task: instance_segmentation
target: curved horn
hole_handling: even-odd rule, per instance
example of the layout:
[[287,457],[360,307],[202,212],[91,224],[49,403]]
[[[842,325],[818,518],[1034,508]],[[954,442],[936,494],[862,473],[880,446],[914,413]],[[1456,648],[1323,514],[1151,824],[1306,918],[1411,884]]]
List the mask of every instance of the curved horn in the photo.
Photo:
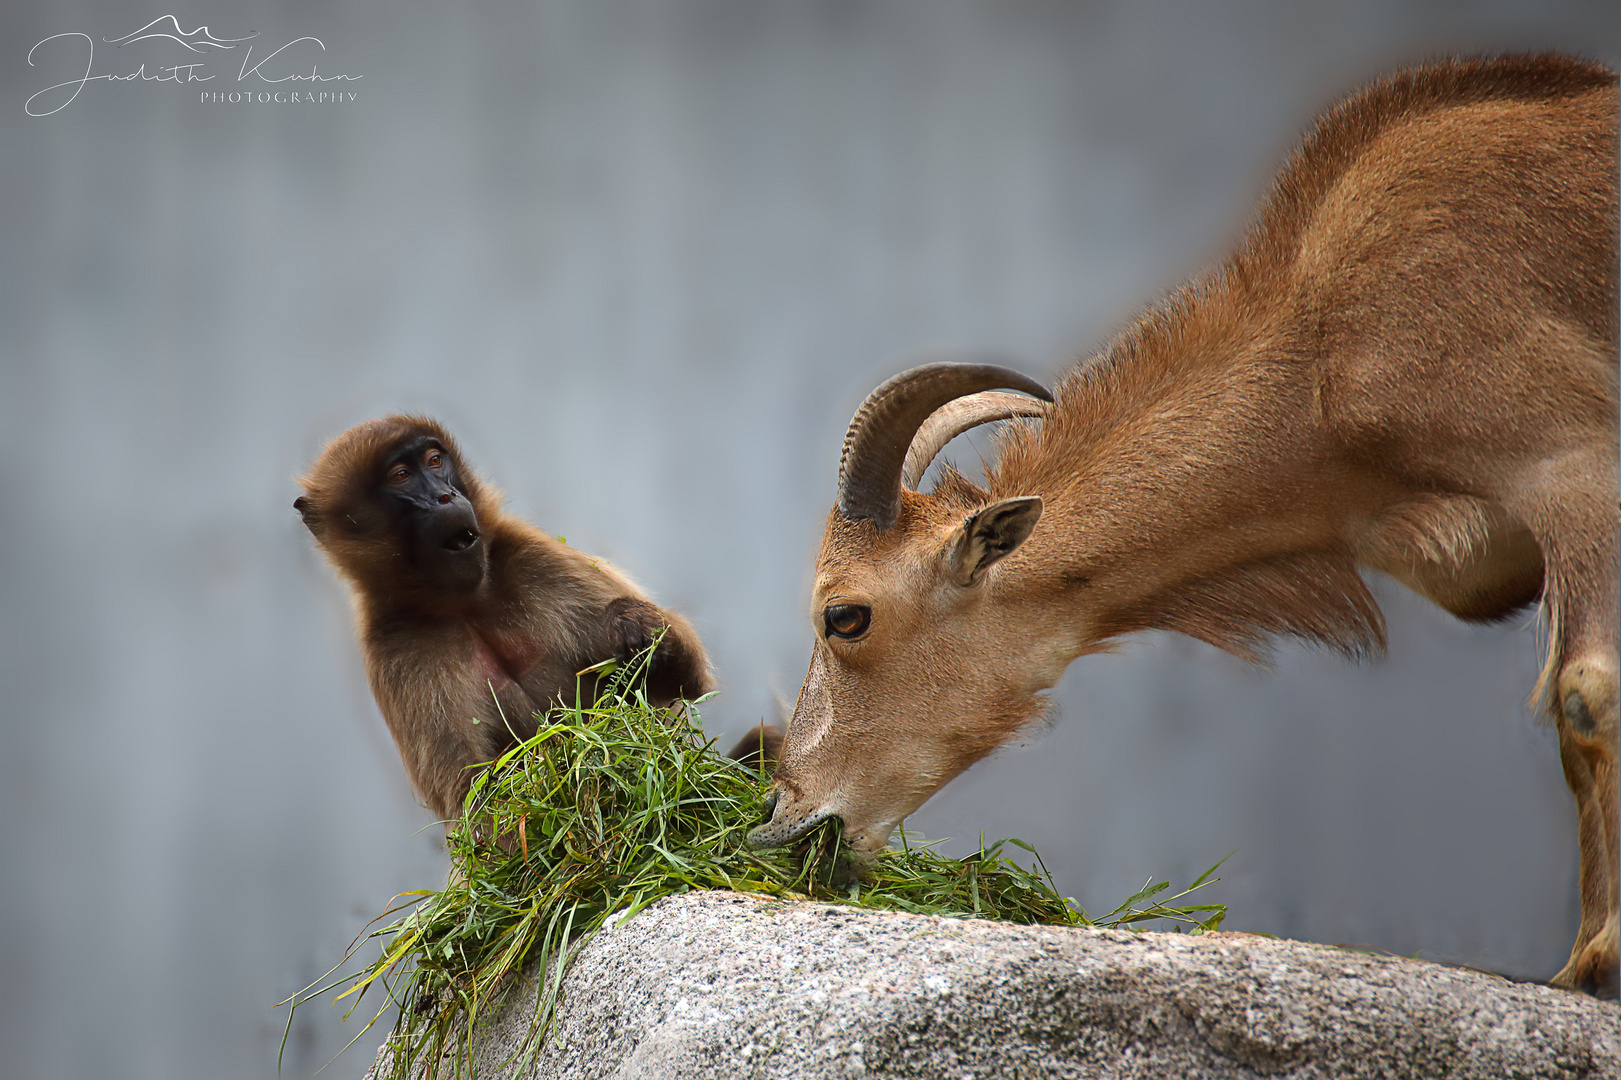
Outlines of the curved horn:
[[1013,388],[1050,401],[1052,397],[1045,387],[1020,373],[998,365],[943,363],[925,364],[896,375],[875,389],[856,411],[846,435],[840,464],[838,506],[845,519],[871,518],[881,530],[891,527],[899,513],[902,468],[913,438],[930,414],[946,403],[983,390]]
[[902,485],[915,490],[935,457],[953,439],[974,427],[993,422],[1020,417],[1040,417],[1045,414],[1046,402],[1032,397],[996,392],[981,392],[950,401],[930,414],[916,434],[907,452],[902,472]]

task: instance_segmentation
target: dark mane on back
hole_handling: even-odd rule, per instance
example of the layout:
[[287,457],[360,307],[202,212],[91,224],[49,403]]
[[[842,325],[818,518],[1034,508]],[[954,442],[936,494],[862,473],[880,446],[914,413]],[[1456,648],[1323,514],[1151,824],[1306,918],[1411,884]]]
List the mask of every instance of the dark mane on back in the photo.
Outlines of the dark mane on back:
[[1557,55],[1510,55],[1446,60],[1397,73],[1343,99],[1325,113],[1293,151],[1234,253],[1223,263],[1172,292],[1117,333],[1097,355],[1065,372],[1056,388],[1058,404],[1041,427],[1006,425],[998,435],[999,451],[987,481],[993,494],[1074,481],[1072,463],[1050,452],[1053,446],[1098,446],[1109,441],[1128,442],[1135,436],[1133,403],[1159,407],[1171,386],[1197,394],[1197,368],[1217,363],[1235,337],[1252,342],[1245,317],[1263,318],[1319,207],[1337,184],[1380,135],[1429,115],[1482,102],[1557,102],[1617,86],[1617,74],[1599,64]]
[[1561,55],[1513,55],[1443,60],[1391,75],[1340,101],[1316,122],[1283,168],[1246,240],[1229,262],[1227,269],[1247,275],[1288,256],[1313,210],[1333,186],[1380,135],[1395,126],[1438,111],[1488,102],[1550,102],[1617,85],[1617,74],[1600,65]]

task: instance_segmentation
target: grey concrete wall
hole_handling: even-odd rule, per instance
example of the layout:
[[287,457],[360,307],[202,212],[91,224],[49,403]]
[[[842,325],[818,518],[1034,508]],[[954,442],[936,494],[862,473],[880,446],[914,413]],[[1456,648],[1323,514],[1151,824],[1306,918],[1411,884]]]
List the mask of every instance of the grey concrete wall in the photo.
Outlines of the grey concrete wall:
[[[442,884],[443,858],[364,686],[342,595],[291,511],[295,476],[333,433],[391,408],[427,409],[445,420],[518,512],[621,565],[696,622],[725,686],[705,725],[728,738],[793,698],[808,653],[807,578],[847,417],[869,387],[928,349],[995,348],[1047,377],[1225,248],[1297,134],[1329,99],[1393,65],[1447,50],[1559,47],[1620,59],[1621,13],[1610,3],[883,3],[203,3],[175,13],[261,50],[308,35],[285,70],[359,75],[343,105],[203,104],[200,91],[239,89],[237,54],[192,55],[171,41],[110,44],[160,12],[22,0],[0,11],[0,550],[0,865],[0,1053],[8,1076],[270,1077],[284,1020],[273,1004],[320,974],[393,892]],[[1065,890],[1090,907],[1110,905],[1150,875],[1190,877],[1234,848],[1220,888],[1237,926],[1547,976],[1574,934],[1574,825],[1550,737],[1520,706],[1539,664],[1531,628],[1467,629],[1384,584],[1393,656],[1367,669],[1286,647],[1275,673],[1257,672],[1185,639],[1149,638],[1071,669],[1058,722],[958,780],[909,824],[961,852],[983,833],[1033,841]],[[53,116],[27,116],[24,102],[75,69],[69,32],[95,39],[95,75],[204,62],[212,84],[96,80]],[[299,1013],[283,1075],[309,1075],[358,1030],[324,1008]],[[372,1058],[375,1032],[333,1068],[354,1073]]]

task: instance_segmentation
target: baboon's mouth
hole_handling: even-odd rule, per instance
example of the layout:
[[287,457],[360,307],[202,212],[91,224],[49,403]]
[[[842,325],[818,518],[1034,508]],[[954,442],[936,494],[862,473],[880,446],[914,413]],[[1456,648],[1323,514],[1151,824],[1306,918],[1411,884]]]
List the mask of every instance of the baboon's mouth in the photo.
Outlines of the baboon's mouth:
[[444,543],[444,549],[453,552],[460,552],[468,550],[478,542],[480,535],[476,530],[469,528],[463,528],[451,533]]

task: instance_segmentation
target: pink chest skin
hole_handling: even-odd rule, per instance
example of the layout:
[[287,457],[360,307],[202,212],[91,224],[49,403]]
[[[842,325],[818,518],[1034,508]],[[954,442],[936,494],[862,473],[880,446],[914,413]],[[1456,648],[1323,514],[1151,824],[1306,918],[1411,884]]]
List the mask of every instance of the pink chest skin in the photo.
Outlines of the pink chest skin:
[[498,687],[519,683],[523,674],[536,665],[545,654],[532,641],[520,634],[509,633],[505,634],[470,629],[475,655],[482,674]]

